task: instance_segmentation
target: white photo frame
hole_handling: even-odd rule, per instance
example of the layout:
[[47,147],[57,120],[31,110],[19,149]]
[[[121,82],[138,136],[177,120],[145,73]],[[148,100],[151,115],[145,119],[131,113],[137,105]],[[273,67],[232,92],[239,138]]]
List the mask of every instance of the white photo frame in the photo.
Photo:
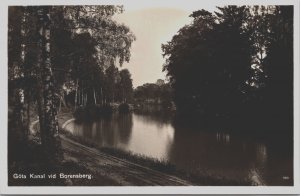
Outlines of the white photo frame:
[[[299,111],[300,107],[299,103],[300,97],[300,85],[299,37],[300,33],[299,28],[299,20],[300,16],[299,12],[300,4],[298,0],[213,0],[209,1],[189,0],[185,1],[181,0],[166,0],[162,1],[154,0],[90,0],[86,1],[80,0],[68,0],[64,1],[54,0],[44,0],[40,1],[28,0],[5,0],[1,2],[0,16],[1,14],[0,27],[0,37],[1,49],[0,58],[2,63],[1,70],[0,84],[1,88],[0,95],[2,110],[0,114],[0,118],[2,123],[0,134],[0,189],[0,194],[300,194],[300,148],[299,143],[300,136]],[[8,186],[7,149],[7,118],[8,108],[7,75],[8,71],[7,64],[7,34],[8,6],[19,5],[102,5],[108,4],[119,5],[129,6],[133,9],[137,9],[147,7],[166,7],[170,6],[178,8],[184,7],[187,9],[201,8],[204,4],[207,7],[213,6],[230,5],[294,5],[294,186],[253,186],[248,187],[242,186],[186,186],[182,187],[170,186],[141,187],[135,186],[131,187],[124,186],[100,187],[86,187],[82,186],[78,187],[52,187],[48,186],[38,187],[26,187]]]

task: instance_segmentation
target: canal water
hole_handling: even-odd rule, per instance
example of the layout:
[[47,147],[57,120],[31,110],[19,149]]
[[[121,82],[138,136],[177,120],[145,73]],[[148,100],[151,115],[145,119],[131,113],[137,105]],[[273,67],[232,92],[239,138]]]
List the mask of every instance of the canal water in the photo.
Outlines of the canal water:
[[131,113],[122,115],[114,114],[111,118],[101,119],[96,122],[71,122],[64,127],[74,135],[97,143],[99,146],[116,148],[142,155],[162,160],[169,161],[178,167],[194,173],[200,172],[219,177],[225,177],[228,179],[239,180],[252,179],[256,181],[258,180],[266,185],[274,186],[281,185],[293,186],[293,155],[291,142],[280,136],[273,136],[260,138],[230,134],[223,131],[211,132],[197,128],[189,124],[183,125],[174,125],[171,119],[157,115]]

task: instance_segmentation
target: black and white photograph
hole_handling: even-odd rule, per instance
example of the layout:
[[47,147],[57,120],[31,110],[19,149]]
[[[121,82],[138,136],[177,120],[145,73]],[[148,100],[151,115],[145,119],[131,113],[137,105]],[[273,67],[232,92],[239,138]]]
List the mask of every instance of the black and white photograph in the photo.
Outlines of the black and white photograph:
[[1,97],[2,107],[6,108],[1,122],[7,125],[7,129],[1,128],[1,141],[6,140],[0,148],[5,148],[5,177],[2,182],[9,189],[21,187],[72,187],[97,187],[100,194],[102,186],[113,190],[122,187],[154,187],[196,188],[194,193],[210,186],[212,191],[221,187],[260,188],[280,188],[287,193],[299,193],[299,161],[299,127],[297,122],[299,94],[299,4],[288,0],[284,4],[268,1],[231,4],[224,1],[209,3],[202,1],[167,1],[163,2],[139,1],[97,2],[82,4],[60,2],[33,4],[24,2],[6,5],[5,36],[3,67],[1,85],[6,89]]

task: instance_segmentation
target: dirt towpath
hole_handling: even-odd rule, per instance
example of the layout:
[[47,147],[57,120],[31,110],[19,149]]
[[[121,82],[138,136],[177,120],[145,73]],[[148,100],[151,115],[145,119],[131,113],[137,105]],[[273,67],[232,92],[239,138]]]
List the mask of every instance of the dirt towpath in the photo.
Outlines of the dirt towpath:
[[118,183],[118,184],[130,186],[134,185],[149,186],[157,185],[168,186],[185,186],[192,185],[188,182],[173,176],[169,175],[132,163],[101,152],[96,149],[85,146],[65,137],[66,136],[61,136],[62,146],[65,153],[64,155],[66,159],[78,162],[81,164],[86,165],[91,170],[95,170],[102,175],[110,178]]

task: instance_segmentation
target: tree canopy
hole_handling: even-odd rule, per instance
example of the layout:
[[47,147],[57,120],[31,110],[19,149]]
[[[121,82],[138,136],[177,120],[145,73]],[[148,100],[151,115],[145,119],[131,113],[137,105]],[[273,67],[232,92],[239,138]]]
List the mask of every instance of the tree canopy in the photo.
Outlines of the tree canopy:
[[292,110],[293,62],[293,6],[225,6],[212,13],[205,10],[194,11],[190,16],[194,18],[192,23],[181,28],[171,41],[162,45],[162,49],[165,62],[162,70],[166,72],[174,91],[174,100],[179,114],[195,115],[199,118],[222,119],[247,119],[251,122],[263,119],[270,123],[269,115],[276,111],[278,119],[291,119]]
[[[130,60],[130,49],[135,37],[128,27],[113,20],[111,16],[123,12],[123,6],[105,5],[99,6],[9,6],[8,37],[9,94],[12,98],[9,104],[13,109],[18,131],[19,139],[23,140],[27,137],[29,126],[31,105],[36,106],[40,124],[41,141],[50,159],[55,157],[56,141],[58,134],[57,112],[59,103],[64,102],[65,93],[72,91],[75,107],[79,105],[100,104],[113,101],[113,99],[105,100],[111,93],[116,91],[110,83],[109,70]],[[117,68],[116,77],[122,77],[118,84],[124,93],[119,95],[119,100],[125,101],[129,99],[132,93],[132,84],[130,73],[125,70],[119,72]]]

